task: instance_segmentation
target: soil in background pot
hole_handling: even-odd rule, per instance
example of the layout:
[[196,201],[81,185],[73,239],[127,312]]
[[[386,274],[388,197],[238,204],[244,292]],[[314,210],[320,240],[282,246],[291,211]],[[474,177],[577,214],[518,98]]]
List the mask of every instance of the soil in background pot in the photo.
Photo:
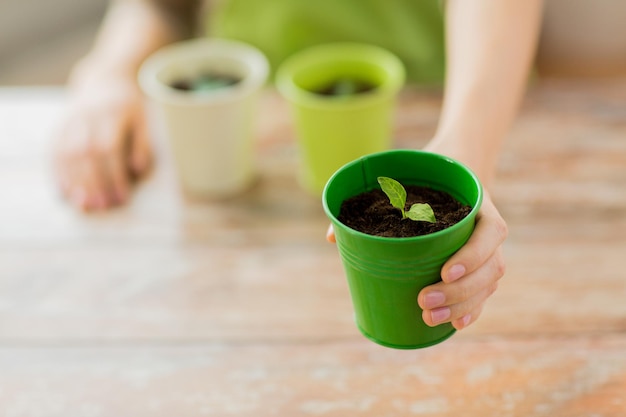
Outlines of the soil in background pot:
[[224,88],[234,86],[242,80],[235,76],[213,72],[206,72],[194,77],[177,79],[170,84],[170,87],[180,91],[183,91],[193,93],[207,93]]
[[376,86],[365,81],[349,78],[341,78],[320,87],[313,91],[314,93],[325,96],[331,96],[340,97],[366,93],[370,92],[376,89]]

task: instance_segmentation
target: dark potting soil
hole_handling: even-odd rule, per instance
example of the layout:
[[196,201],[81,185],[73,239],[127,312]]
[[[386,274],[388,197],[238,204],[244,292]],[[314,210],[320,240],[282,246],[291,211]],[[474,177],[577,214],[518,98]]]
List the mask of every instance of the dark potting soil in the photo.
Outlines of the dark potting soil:
[[391,205],[388,198],[382,190],[377,189],[355,196],[344,201],[340,209],[339,220],[346,225],[356,230],[367,234],[385,237],[408,237],[424,235],[445,229],[457,223],[469,214],[472,208],[459,202],[448,193],[426,187],[416,186],[405,186],[407,193],[407,200],[405,210],[409,209],[413,203],[427,203],[432,207],[437,223],[431,223],[423,221],[414,221],[408,218],[403,219],[400,211]]
[[188,92],[199,92],[201,93],[210,92],[227,87],[233,86],[241,81],[240,78],[231,75],[208,72],[199,75],[193,78],[178,79],[169,84],[171,87],[177,90]]
[[350,78],[342,78],[333,81],[316,89],[313,92],[320,95],[329,96],[346,96],[370,92],[376,88],[376,86],[368,82]]

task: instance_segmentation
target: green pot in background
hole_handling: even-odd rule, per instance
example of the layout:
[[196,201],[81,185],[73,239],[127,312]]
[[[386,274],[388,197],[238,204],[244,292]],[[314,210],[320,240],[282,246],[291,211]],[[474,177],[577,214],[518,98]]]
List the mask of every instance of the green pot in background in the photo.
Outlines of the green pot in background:
[[[450,337],[456,331],[449,322],[431,328],[422,320],[422,311],[417,303],[417,296],[422,288],[440,281],[440,270],[444,263],[468,240],[474,229],[476,215],[482,202],[482,187],[476,175],[459,162],[437,154],[415,150],[389,150],[365,156],[346,164],[333,174],[323,191],[323,207],[334,228],[338,250],[344,266],[359,329],[368,338],[384,346],[405,349],[421,348],[439,343]],[[373,236],[351,229],[338,220],[339,212],[343,201],[353,196],[379,188],[377,176],[387,176],[395,179],[404,185],[425,186],[448,193],[461,202],[471,206],[472,210],[463,220],[449,228],[427,235],[405,238],[392,238]]]
[[[320,195],[328,179],[339,167],[361,156],[391,148],[393,116],[397,94],[404,83],[405,73],[403,65],[397,57],[388,51],[373,45],[353,43],[330,43],[312,47],[295,54],[282,63],[277,72],[276,79],[277,88],[290,104],[299,146],[299,181],[304,188],[315,195]],[[357,80],[372,85],[373,89],[365,93],[337,96],[322,95],[315,92],[339,79]]]

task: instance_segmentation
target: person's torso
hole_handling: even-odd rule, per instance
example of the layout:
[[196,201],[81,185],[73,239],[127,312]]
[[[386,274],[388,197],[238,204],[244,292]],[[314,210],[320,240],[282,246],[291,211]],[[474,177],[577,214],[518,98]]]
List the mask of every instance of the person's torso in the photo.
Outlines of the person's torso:
[[305,47],[327,42],[340,41],[365,42],[383,47],[398,55],[406,66],[408,82],[441,84],[444,74],[444,36],[442,10],[439,0],[317,0],[313,1],[297,0],[220,0],[214,6],[210,14],[209,35],[241,40],[256,46],[266,54],[273,69],[289,55]]

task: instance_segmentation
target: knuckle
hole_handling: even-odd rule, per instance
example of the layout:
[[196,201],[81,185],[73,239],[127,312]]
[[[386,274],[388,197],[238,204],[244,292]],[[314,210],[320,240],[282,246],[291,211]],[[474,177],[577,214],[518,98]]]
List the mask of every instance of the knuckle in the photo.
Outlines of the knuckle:
[[494,294],[497,290],[499,286],[497,280],[496,282],[492,284],[489,288],[489,290],[488,295],[490,296]]
[[499,260],[496,262],[495,273],[496,279],[500,279],[501,278],[505,275],[506,271],[506,265],[503,260]]
[[495,272],[497,279],[498,279],[502,278],[505,274],[507,269],[506,263],[503,256],[497,256],[495,260]]
[[473,295],[473,291],[471,291],[470,287],[466,286],[460,286],[457,290],[456,298],[455,296],[454,299],[458,300],[459,303],[467,300]]
[[476,245],[467,245],[462,248],[462,256],[465,261],[465,263],[469,264],[469,269],[472,270],[476,268],[482,261],[483,256]]
[[501,242],[503,242],[508,236],[509,232],[507,223],[506,223],[502,217],[498,217],[494,223],[494,226],[497,233],[499,237]]

